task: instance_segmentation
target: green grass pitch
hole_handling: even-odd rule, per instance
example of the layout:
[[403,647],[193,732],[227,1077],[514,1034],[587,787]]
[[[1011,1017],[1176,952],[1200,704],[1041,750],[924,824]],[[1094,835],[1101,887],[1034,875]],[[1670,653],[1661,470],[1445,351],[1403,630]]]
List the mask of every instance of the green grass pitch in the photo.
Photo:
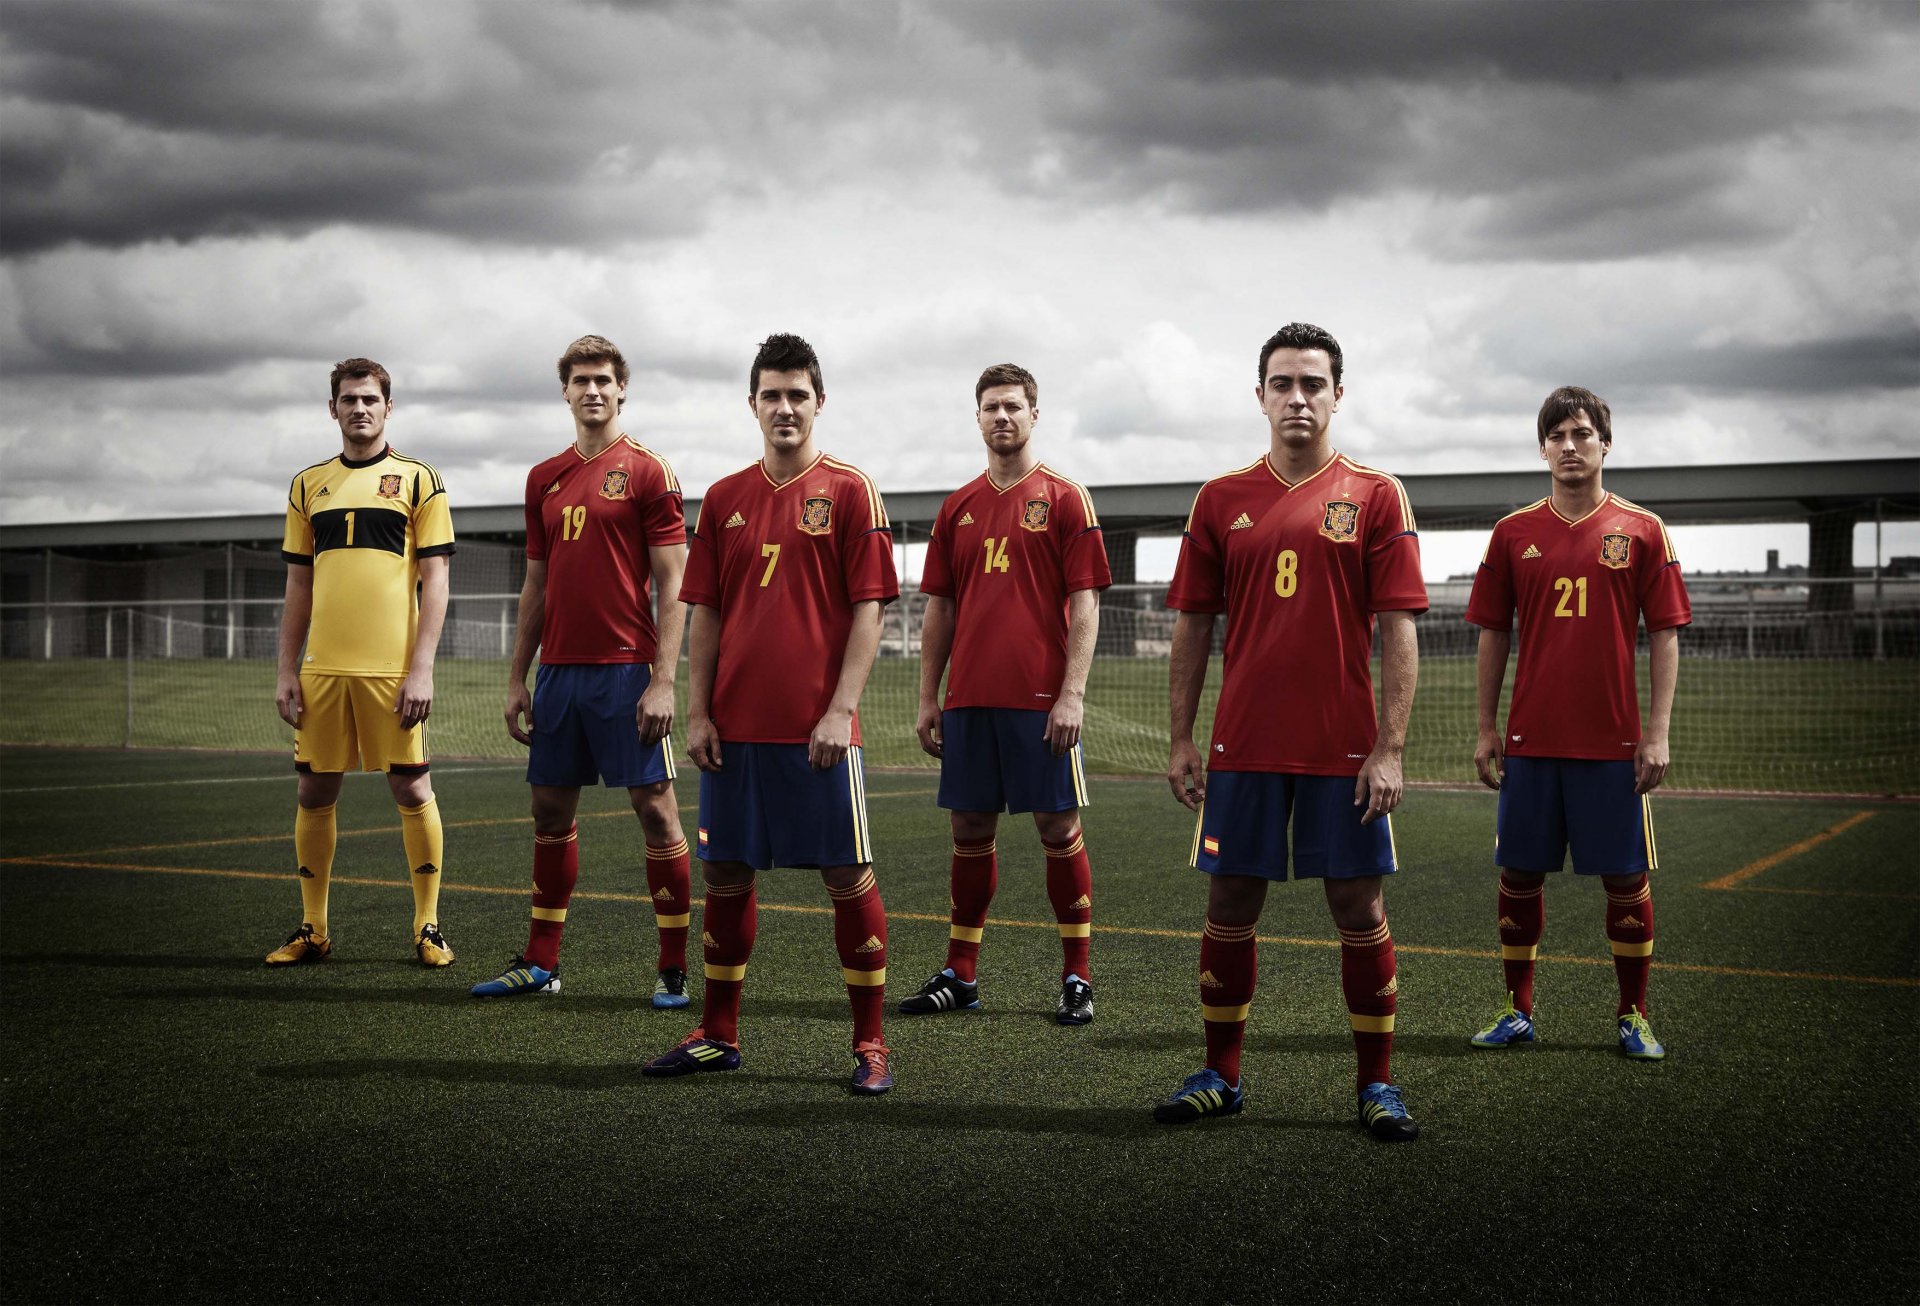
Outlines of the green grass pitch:
[[[1317,888],[1283,885],[1269,898],[1242,1116],[1169,1131],[1147,1114],[1200,1060],[1195,970],[1202,884],[1183,864],[1192,824],[1156,781],[1098,780],[1085,822],[1095,868],[1097,1021],[1081,1030],[1053,1026],[1057,957],[1035,841],[1023,819],[1002,825],[1002,884],[984,946],[982,1013],[887,1021],[899,1087],[880,1100],[849,1096],[848,1022],[822,887],[812,872],[770,872],[745,1001],[741,1072],[681,1081],[645,1081],[637,1065],[682,1037],[694,1018],[649,1009],[653,933],[625,795],[593,792],[582,805],[580,892],[569,920],[562,996],[483,1004],[465,996],[524,942],[530,841],[523,782],[511,766],[444,763],[435,772],[449,838],[442,922],[460,958],[449,974],[418,969],[407,947],[409,902],[392,804],[376,776],[347,782],[332,908],[336,958],[324,966],[269,972],[259,960],[299,920],[290,835],[294,788],[283,757],[0,749],[0,975],[4,975],[4,1298],[9,1301],[438,1300],[913,1301],[1911,1301],[1920,1273],[1920,946],[1920,806],[1847,802],[1671,799],[1660,803],[1653,1022],[1672,1055],[1655,1065],[1617,1056],[1599,885],[1562,876],[1549,887],[1536,1049],[1485,1054],[1465,1041],[1499,1006],[1487,794],[1416,790],[1395,820],[1403,871],[1387,890],[1402,977],[1395,1066],[1424,1134],[1411,1146],[1376,1145],[1356,1125],[1334,937]],[[908,994],[943,959],[947,833],[925,772],[869,775],[879,878],[892,916],[889,998]]]

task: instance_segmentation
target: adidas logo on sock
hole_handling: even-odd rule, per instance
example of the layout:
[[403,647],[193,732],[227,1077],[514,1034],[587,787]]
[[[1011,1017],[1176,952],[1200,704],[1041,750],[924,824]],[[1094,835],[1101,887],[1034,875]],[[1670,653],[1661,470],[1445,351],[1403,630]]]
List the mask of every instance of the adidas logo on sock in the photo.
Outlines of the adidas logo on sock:
[[659,901],[664,900],[671,901],[675,896],[668,886],[662,886],[653,895],[654,900]]
[[1246,512],[1242,512],[1230,526],[1229,530],[1237,530],[1250,528],[1255,524]]
[[1499,919],[1498,926],[1499,929],[1519,929],[1518,924],[1511,917],[1503,916]]
[[885,946],[875,935],[870,935],[868,940],[856,948],[856,953],[867,954],[883,951]]
[[298,866],[298,875],[302,878],[316,878],[313,872],[305,865]]
[[1389,980],[1387,985],[1376,992],[1375,997],[1389,997],[1397,995],[1398,987],[1397,974]]
[[1617,928],[1643,928],[1645,923],[1631,913],[1615,923]]
[[974,519],[970,511],[964,513],[956,524],[958,526],[966,526],[974,524]]
[[438,866],[432,863],[425,863],[413,869],[413,874],[417,876],[429,876],[438,874],[439,870]]
[[1225,985],[1215,977],[1211,970],[1203,970],[1200,976],[1200,983],[1203,988],[1221,988]]
[[740,526],[744,526],[746,523],[745,519],[740,512],[736,511],[732,515],[725,523],[725,528],[729,529]]
[[1529,544],[1521,556],[1525,559],[1537,558],[1543,555],[1536,545]]
[[717,947],[717,943],[711,933],[703,930],[701,940],[704,947],[710,948]]
[[1083,893],[1079,898],[1070,905],[1070,910],[1087,910],[1091,909],[1092,903],[1090,895]]

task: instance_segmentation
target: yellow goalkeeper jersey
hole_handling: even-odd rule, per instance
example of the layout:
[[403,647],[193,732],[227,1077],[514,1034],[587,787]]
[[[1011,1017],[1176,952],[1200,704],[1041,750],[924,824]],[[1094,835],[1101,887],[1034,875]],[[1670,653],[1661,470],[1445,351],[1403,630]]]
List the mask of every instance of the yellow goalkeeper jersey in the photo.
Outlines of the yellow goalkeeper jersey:
[[282,556],[289,565],[313,567],[313,606],[302,669],[329,675],[404,675],[410,664],[418,618],[418,558],[455,553],[449,504],[440,475],[429,465],[388,448],[362,463],[340,456],[297,473],[290,487]]

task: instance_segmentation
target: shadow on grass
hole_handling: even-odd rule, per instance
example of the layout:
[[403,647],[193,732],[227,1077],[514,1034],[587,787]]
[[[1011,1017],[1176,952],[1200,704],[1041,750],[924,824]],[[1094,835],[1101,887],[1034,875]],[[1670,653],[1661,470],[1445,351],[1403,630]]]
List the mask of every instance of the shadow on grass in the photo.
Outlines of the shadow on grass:
[[[1465,1036],[1438,1034],[1397,1034],[1392,1045],[1396,1055],[1442,1058],[1464,1057],[1494,1059],[1504,1056],[1528,1056],[1603,1051],[1613,1055],[1617,1050],[1613,1043],[1540,1042],[1530,1046],[1502,1051],[1472,1048]],[[1254,1034],[1249,1035],[1244,1046],[1247,1052],[1322,1056],[1351,1055],[1354,1046],[1350,1036],[1339,1034]],[[1199,1050],[1204,1044],[1198,1030],[1191,1031],[1140,1030],[1100,1036],[1098,1045],[1116,1051],[1180,1052]]]
[[89,953],[12,954],[0,954],[0,963],[10,967],[78,967],[108,969],[191,969],[260,970],[265,968],[257,957]]
[[[1110,1138],[1167,1137],[1182,1131],[1155,1123],[1146,1107],[1132,1108],[1052,1106],[1022,1106],[1005,1103],[964,1104],[940,1101],[916,1102],[893,1098],[881,1103],[851,1099],[844,1102],[811,1103],[800,1113],[790,1104],[760,1106],[737,1111],[725,1117],[731,1125],[777,1129],[807,1129],[843,1124],[912,1131],[1006,1132]],[[1351,1132],[1355,1127],[1350,1121],[1245,1115],[1207,1122],[1207,1130],[1236,1129]]]
[[258,1068],[254,1074],[265,1079],[290,1080],[353,1080],[371,1078],[396,1078],[466,1084],[492,1084],[549,1089],[601,1090],[636,1086],[642,1079],[639,1060],[623,1064],[484,1062],[390,1058],[369,1058],[293,1063]]

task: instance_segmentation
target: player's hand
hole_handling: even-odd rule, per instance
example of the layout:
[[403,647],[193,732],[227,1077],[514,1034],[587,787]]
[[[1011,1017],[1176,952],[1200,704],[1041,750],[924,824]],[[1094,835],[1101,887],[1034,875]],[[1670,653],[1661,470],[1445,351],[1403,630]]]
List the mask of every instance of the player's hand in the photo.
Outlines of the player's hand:
[[1062,691],[1048,715],[1044,736],[1054,756],[1062,756],[1071,750],[1080,740],[1084,714],[1084,694],[1071,691]]
[[1498,792],[1504,777],[1504,760],[1501,736],[1497,730],[1481,733],[1475,750],[1474,761],[1479,780],[1487,788]]
[[837,765],[846,755],[851,744],[853,713],[831,707],[816,725],[808,744],[809,763],[817,770],[824,771]]
[[1668,745],[1665,740],[1655,740],[1643,738],[1634,753],[1635,793],[1643,796],[1656,788],[1663,782],[1669,763]]
[[399,717],[402,729],[410,729],[425,721],[430,715],[434,692],[432,672],[416,670],[408,674],[401,684],[394,710]]
[[1176,740],[1172,745],[1167,776],[1174,798],[1190,810],[1198,811],[1205,798],[1205,778],[1202,760],[1198,748],[1191,739]]
[[524,684],[510,686],[507,694],[504,713],[509,735],[523,745],[531,745],[530,732],[533,727],[532,704],[531,697]]
[[297,673],[292,675],[280,674],[276,680],[275,706],[280,717],[291,726],[298,727],[300,717],[304,709],[303,697]]
[[922,704],[919,709],[916,724],[916,732],[923,751],[936,758],[943,757],[942,714],[940,708],[933,704]]
[[636,726],[640,742],[646,746],[653,746],[671,732],[675,713],[675,696],[672,681],[652,680],[635,706]]
[[1396,809],[1403,794],[1402,760],[1399,752],[1376,749],[1365,761],[1356,779],[1353,806],[1358,807],[1365,805],[1366,810],[1362,817],[1362,825],[1369,824]]
[[690,716],[687,723],[688,756],[701,771],[716,772],[722,769],[722,749],[719,734],[711,718],[707,716]]

